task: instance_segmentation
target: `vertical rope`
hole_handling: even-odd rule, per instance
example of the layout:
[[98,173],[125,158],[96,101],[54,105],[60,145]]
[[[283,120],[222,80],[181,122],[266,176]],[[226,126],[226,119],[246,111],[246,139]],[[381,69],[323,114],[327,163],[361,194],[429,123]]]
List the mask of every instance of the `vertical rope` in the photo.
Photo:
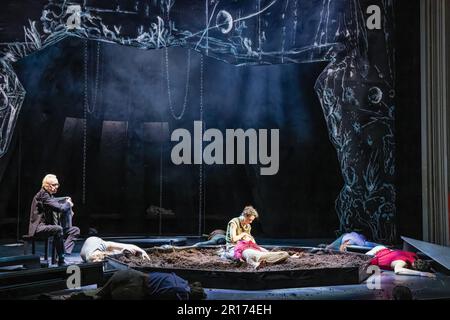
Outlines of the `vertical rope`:
[[[207,31],[206,32],[206,55],[210,54],[209,53],[209,11],[208,0],[205,0],[205,26]],[[204,177],[203,166],[203,157],[201,157],[202,161],[201,162],[201,180],[203,195],[203,201],[201,202],[203,205],[203,233],[205,233],[205,198],[206,200],[205,193],[205,187],[203,184]],[[201,56],[201,110],[202,132],[202,137],[203,137],[203,133],[205,129],[205,126],[203,122],[203,56]],[[203,138],[202,140],[201,152],[203,152]],[[198,235],[201,236],[201,233]],[[201,197],[200,200],[202,200]]]
[[[159,207],[162,208],[163,204],[163,157],[162,144],[162,140],[160,143],[160,167],[159,188]],[[162,217],[161,210],[159,210],[158,223],[158,234],[162,236]],[[163,52],[162,55],[161,63],[161,67],[162,77],[164,77],[164,60],[167,64],[168,62],[167,58],[166,61],[165,58],[165,52]],[[161,89],[163,90],[164,88],[163,81],[161,81]],[[162,123],[162,118],[161,121],[161,134],[163,126]]]
[[[209,11],[208,0],[205,0],[205,19],[206,37],[206,55],[208,55],[209,49],[209,15]],[[214,11],[213,9],[213,13],[214,15]]]
[[17,224],[16,237],[18,243],[20,239],[20,222],[21,202],[21,175],[22,155],[22,127],[21,123],[18,129],[19,129],[18,146],[18,176],[17,180],[18,184],[18,196],[17,201],[18,199],[17,208]]
[[[160,184],[159,189],[160,187],[159,203],[159,207],[162,208],[163,206],[162,198],[163,190],[163,143],[161,140],[160,145]],[[159,235],[162,235],[162,218],[161,209],[159,212]],[[161,122],[161,127],[162,129],[163,125]]]
[[[203,192],[203,159],[202,155],[203,151],[203,138],[200,146],[200,153],[201,151],[200,158],[201,160],[199,170],[199,212],[198,235],[201,236],[202,234],[202,214]],[[203,137],[203,102],[204,78],[204,74],[203,54],[200,57],[200,120],[202,125],[201,132],[201,136]]]

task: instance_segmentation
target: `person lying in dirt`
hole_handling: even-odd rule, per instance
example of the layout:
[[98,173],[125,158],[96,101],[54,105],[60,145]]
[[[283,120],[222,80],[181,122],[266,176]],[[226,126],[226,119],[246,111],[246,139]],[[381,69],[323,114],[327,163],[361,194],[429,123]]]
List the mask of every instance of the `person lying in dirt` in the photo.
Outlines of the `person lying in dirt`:
[[99,262],[104,260],[107,256],[122,253],[129,253],[133,255],[140,256],[145,260],[150,260],[146,252],[142,249],[134,245],[107,241],[97,237],[89,237],[84,243],[81,250],[80,255],[84,262]]
[[377,266],[385,270],[393,270],[395,274],[404,275],[412,275],[424,277],[436,278],[435,274],[429,272],[431,268],[429,262],[418,258],[418,257],[415,253],[399,250],[388,249],[384,246],[377,246],[365,254],[374,257],[370,263]]
[[211,232],[208,236],[207,241],[199,242],[190,247],[196,248],[194,247],[204,247],[211,246],[222,245],[226,244],[226,235],[225,237],[226,232],[225,230],[217,229]]
[[246,235],[235,245],[233,254],[235,260],[245,261],[247,263],[257,269],[263,266],[271,264],[276,264],[284,262],[290,257],[295,258],[299,258],[300,256],[296,254],[290,256],[288,252],[282,251],[270,251],[257,245],[253,237]]

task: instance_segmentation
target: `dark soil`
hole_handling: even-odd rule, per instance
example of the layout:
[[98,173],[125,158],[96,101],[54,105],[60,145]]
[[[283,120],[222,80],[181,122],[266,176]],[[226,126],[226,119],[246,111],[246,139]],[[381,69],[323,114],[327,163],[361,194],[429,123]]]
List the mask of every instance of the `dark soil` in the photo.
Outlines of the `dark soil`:
[[[181,250],[161,250],[153,248],[146,251],[150,258],[150,262],[134,256],[120,256],[115,258],[131,267],[146,268],[189,269],[203,270],[250,272],[255,272],[253,267],[243,262],[235,262],[221,258],[216,248],[201,248]],[[313,253],[307,250],[301,249],[291,249],[287,250],[291,257],[286,261],[276,265],[266,265],[259,268],[257,272],[266,271],[299,270],[312,269],[343,268],[361,267],[367,264],[370,260],[369,256],[350,253],[343,253],[328,251],[320,251]],[[293,258],[292,255],[297,253],[301,258]],[[276,248],[271,251],[280,251]]]

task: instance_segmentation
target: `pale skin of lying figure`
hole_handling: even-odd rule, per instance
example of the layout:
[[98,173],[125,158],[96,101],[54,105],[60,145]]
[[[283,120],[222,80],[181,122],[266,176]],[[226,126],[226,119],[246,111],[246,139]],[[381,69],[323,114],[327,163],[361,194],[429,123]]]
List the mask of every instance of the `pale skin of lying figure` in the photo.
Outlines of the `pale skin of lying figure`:
[[104,260],[106,256],[127,252],[131,253],[133,255],[137,255],[141,256],[145,260],[150,261],[150,259],[146,252],[140,248],[136,246],[131,244],[127,244],[112,242],[105,242],[106,246],[106,251],[97,250],[92,253],[89,260],[93,262],[99,262]]
[[[415,270],[410,269],[408,264],[406,261],[400,260],[395,260],[391,262],[390,267],[394,270],[395,274],[402,275],[408,275],[426,277],[432,278],[436,278],[436,275],[432,273],[428,272],[421,271]],[[375,256],[377,252],[387,248],[383,246],[377,246],[366,253],[366,255]],[[414,261],[413,266],[413,268],[415,263]]]

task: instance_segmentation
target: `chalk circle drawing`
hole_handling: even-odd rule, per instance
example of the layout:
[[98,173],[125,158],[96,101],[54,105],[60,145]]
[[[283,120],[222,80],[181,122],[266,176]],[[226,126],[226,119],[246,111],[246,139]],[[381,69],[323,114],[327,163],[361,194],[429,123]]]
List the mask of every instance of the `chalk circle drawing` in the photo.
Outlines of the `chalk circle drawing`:
[[233,24],[233,19],[230,13],[224,10],[220,10],[222,11],[219,11],[216,17],[216,26],[223,34],[227,34],[228,33],[232,30]]
[[373,87],[369,89],[368,96],[369,102],[373,104],[379,104],[382,100],[383,96],[383,92],[377,87]]

